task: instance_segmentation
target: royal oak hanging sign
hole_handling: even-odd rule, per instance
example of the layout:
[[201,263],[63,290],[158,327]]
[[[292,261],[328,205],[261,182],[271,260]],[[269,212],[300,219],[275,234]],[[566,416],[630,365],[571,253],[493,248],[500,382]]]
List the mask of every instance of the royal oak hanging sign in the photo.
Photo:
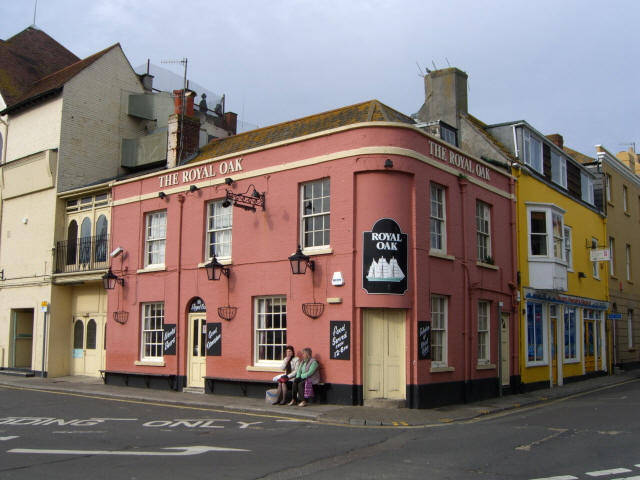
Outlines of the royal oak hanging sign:
[[407,234],[401,232],[399,225],[393,219],[383,218],[376,222],[371,231],[363,232],[363,273],[362,278],[364,290],[370,294],[391,294],[402,295],[407,291],[407,250]]

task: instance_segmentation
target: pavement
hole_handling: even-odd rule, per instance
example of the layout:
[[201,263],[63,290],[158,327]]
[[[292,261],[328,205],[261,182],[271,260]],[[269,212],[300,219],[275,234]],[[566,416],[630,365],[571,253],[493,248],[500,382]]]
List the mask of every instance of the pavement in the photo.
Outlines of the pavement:
[[312,403],[304,407],[274,406],[261,399],[236,396],[180,392],[121,386],[105,385],[99,377],[73,376],[53,378],[27,377],[8,375],[0,369],[0,384],[9,387],[100,397],[125,401],[134,401],[166,405],[186,406],[196,408],[298,419],[328,424],[363,426],[393,426],[398,427],[435,426],[470,420],[485,416],[564,399],[625,383],[640,380],[640,370],[633,370],[584,380],[522,394],[514,394],[471,403],[451,405],[432,409],[384,408],[369,406],[350,406]]

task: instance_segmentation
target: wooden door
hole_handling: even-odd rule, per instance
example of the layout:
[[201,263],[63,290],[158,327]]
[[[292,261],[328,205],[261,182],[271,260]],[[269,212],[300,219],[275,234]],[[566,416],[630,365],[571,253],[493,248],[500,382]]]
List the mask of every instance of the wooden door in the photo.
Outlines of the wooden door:
[[206,319],[202,313],[189,314],[189,343],[190,349],[188,359],[188,371],[187,386],[194,387],[204,388],[204,377],[206,374]]
[[405,361],[406,357],[405,338],[405,311],[401,310],[377,309],[372,309],[364,311],[363,341],[363,386],[365,399],[383,398],[392,399],[406,399]]
[[585,321],[584,339],[585,372],[590,372],[595,371],[595,352],[596,348],[595,343],[595,322],[591,320]]
[[70,369],[70,375],[76,375],[99,376],[103,365],[104,351],[103,347],[104,343],[102,338],[103,332],[104,316],[95,316],[91,318],[78,317],[74,320],[74,324],[72,330],[72,347]]

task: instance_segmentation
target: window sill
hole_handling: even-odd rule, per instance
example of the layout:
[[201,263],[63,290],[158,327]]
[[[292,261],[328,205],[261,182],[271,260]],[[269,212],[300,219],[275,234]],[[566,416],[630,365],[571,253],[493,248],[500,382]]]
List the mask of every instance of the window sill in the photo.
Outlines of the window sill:
[[162,271],[166,271],[166,267],[163,263],[162,265],[152,265],[145,267],[141,269],[138,269],[136,273],[140,274],[142,273],[146,273]]
[[618,280],[618,277],[615,275],[611,275],[610,273],[610,278],[614,280]]
[[526,363],[526,368],[534,368],[548,366],[548,362],[537,362],[533,363]]
[[631,217],[631,214],[629,212],[625,211],[624,214],[625,216],[630,217]]
[[446,259],[444,260],[454,261],[456,256],[448,255],[446,253],[435,250],[429,250],[429,256],[437,258]]
[[432,366],[430,370],[431,373],[452,372],[455,372],[455,367],[449,366]]
[[164,361],[163,360],[159,361],[143,360],[141,361],[136,361],[135,360],[134,365],[139,366],[148,366],[159,367],[163,367],[166,365]]
[[496,365],[495,364],[487,363],[478,363],[476,369],[479,370],[491,370],[496,369]]
[[626,280],[627,284],[633,285],[635,283],[631,280],[627,280],[629,279]]
[[325,246],[321,247],[307,247],[303,249],[302,250],[303,254],[310,256],[315,255],[322,255],[331,254],[333,253],[333,249],[329,246]]
[[476,264],[479,268],[480,267],[493,270],[499,270],[499,267],[493,264],[490,264],[479,261],[477,261]]
[[581,362],[581,360],[577,358],[573,358],[575,359],[563,359],[563,364],[567,365],[568,364],[576,364]]
[[251,366],[251,365],[246,367],[247,372],[248,371],[261,372],[265,372],[282,373],[282,370],[277,366],[266,366],[268,365],[260,366],[262,365],[255,366]]
[[[216,257],[216,258],[220,264],[225,265],[231,265],[232,263],[232,258],[230,257]],[[200,268],[205,268],[207,264],[212,260],[210,259],[203,262],[199,263],[198,263],[197,267]]]

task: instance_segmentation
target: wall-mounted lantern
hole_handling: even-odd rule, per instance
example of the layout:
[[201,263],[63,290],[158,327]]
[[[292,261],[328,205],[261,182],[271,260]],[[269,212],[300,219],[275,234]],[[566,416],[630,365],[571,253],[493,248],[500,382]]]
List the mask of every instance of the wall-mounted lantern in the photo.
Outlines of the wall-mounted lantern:
[[108,290],[114,290],[116,283],[120,283],[123,287],[125,282],[123,277],[119,277],[112,272],[110,267],[107,272],[102,276],[103,284],[104,288]]
[[292,255],[287,258],[290,262],[293,275],[294,274],[305,274],[308,266],[311,271],[314,271],[315,265],[313,260],[310,260],[310,257],[302,253],[300,245],[298,245],[296,252]]
[[219,280],[222,274],[229,278],[230,270],[228,267],[224,267],[217,259],[215,255],[214,255],[210,262],[204,266],[208,274],[207,275],[209,280]]

